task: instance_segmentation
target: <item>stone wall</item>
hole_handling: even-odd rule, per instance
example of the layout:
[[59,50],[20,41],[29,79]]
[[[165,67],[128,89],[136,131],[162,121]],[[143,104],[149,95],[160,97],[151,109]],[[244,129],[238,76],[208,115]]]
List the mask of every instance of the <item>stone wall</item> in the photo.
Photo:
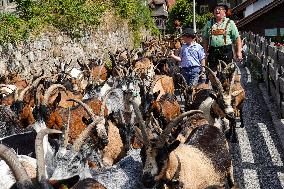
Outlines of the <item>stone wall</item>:
[[[55,70],[55,65],[59,65],[60,62],[67,63],[71,62],[71,65],[77,67],[77,59],[84,61],[90,58],[103,58],[104,60],[108,59],[108,51],[114,52],[118,49],[122,49],[126,48],[133,49],[133,40],[132,33],[128,30],[128,26],[126,22],[116,17],[111,14],[107,13],[104,18],[99,28],[85,33],[83,38],[77,39],[72,39],[63,33],[55,32],[46,32],[35,38],[32,37],[28,40],[20,42],[16,44],[11,44],[11,43],[0,46],[0,75],[4,74],[8,70],[19,71],[23,77],[29,79],[33,75],[38,75],[44,68],[45,73],[49,74],[51,70]],[[149,35],[147,31],[142,31],[144,37],[145,36]]]

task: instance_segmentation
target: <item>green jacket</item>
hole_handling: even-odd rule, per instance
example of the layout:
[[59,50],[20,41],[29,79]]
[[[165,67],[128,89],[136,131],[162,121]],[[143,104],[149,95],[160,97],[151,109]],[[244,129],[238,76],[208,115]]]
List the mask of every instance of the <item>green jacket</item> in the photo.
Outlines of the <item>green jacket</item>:
[[[203,29],[203,38],[207,40],[210,46],[218,47],[231,44],[239,37],[239,33],[234,21],[230,20],[227,27],[226,32],[226,43],[225,45],[224,39],[224,35],[211,35],[211,28],[212,28],[212,32],[213,31],[217,29],[225,29],[227,23],[229,19],[225,17],[219,27],[218,26],[215,20],[211,20],[207,22]],[[213,23],[210,22],[214,21],[213,22]],[[210,35],[211,36],[211,40],[210,37]]]

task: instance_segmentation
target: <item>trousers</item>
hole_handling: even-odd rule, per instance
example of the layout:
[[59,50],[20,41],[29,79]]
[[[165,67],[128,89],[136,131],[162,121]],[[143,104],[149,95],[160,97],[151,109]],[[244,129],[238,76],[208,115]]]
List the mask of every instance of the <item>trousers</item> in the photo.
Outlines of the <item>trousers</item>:
[[231,45],[225,45],[227,46],[213,47],[210,46],[209,49],[208,54],[209,52],[208,59],[208,67],[214,71],[218,70],[217,69],[217,65],[219,64],[219,60],[222,60],[227,63],[227,64],[231,62],[233,58],[233,54],[232,47]]
[[194,66],[192,67],[182,67],[181,69],[181,73],[185,79],[188,85],[191,86],[197,84],[199,80],[199,76],[201,71],[201,67],[199,66]]

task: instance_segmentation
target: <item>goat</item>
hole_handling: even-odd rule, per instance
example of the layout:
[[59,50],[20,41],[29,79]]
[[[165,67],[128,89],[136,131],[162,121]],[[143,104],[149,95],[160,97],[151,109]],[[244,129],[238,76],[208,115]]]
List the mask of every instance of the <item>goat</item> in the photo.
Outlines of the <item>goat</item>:
[[173,78],[165,75],[155,75],[153,81],[151,83],[151,87],[149,91],[150,94],[155,94],[153,93],[159,92],[159,96],[157,98],[158,102],[160,98],[160,97],[165,94],[168,93],[172,95],[174,95],[174,85]]
[[[110,74],[110,70],[105,64],[105,62],[101,64],[101,59],[96,60],[92,59],[89,59],[89,64],[84,63],[82,64],[78,59],[77,61],[80,66],[82,70],[88,70],[89,73],[92,78],[96,81],[100,80],[104,81],[107,80]],[[102,57],[103,59],[103,56]]]
[[[48,128],[55,128],[61,130],[64,128],[63,122],[64,123],[70,122],[70,133],[69,131],[70,142],[73,142],[80,134],[86,127],[90,121],[84,116],[87,116],[84,110],[86,110],[88,115],[91,117],[93,116],[93,110],[84,104],[83,109],[79,106],[74,107],[70,110],[70,114],[71,120],[68,120],[68,114],[69,114],[68,110],[61,108],[56,108],[61,99],[61,95],[59,94],[51,105],[48,105],[50,95],[54,89],[59,88],[65,89],[63,85],[55,84],[50,87],[44,96],[43,103],[38,106],[34,109],[34,114],[37,119],[42,118],[46,123]],[[103,146],[107,144],[107,135],[105,129],[97,127],[97,133],[102,141],[101,141]],[[86,100],[91,107],[96,107],[95,111],[99,114],[100,110],[98,105],[96,101],[90,100]],[[77,102],[78,100],[74,99],[69,100],[73,101]],[[69,101],[68,99],[65,101]]]
[[21,121],[22,127],[26,127],[34,123],[35,121],[35,120],[32,114],[32,108],[34,105],[33,94],[26,95],[27,92],[37,87],[41,81],[42,79],[47,78],[47,76],[44,76],[37,78],[33,83],[21,91],[20,95],[18,97],[17,90],[15,92],[15,101],[12,103],[11,108],[16,114],[19,118],[20,123]]
[[[234,187],[234,183],[232,175],[232,167],[230,159],[228,147],[223,133],[218,128],[208,124],[208,123],[203,116],[196,116],[198,113],[202,115],[202,111],[198,110],[193,110],[184,113],[172,120],[165,128],[158,139],[150,140],[145,130],[146,126],[139,112],[137,105],[133,102],[133,106],[137,115],[140,119],[140,123],[142,132],[143,146],[141,153],[143,165],[143,172],[142,181],[145,187],[153,187],[161,181],[163,181],[166,185],[174,187],[177,183],[179,187],[192,189],[203,188],[213,185],[218,185],[223,186],[228,178],[230,187]],[[186,116],[193,117],[196,119],[193,131],[192,131],[184,144],[181,144],[178,140],[168,145],[167,140],[172,129],[180,120]],[[196,123],[198,120],[199,124]]]
[[19,70],[15,71],[14,70],[5,75],[3,83],[10,84],[14,85],[19,90],[27,87],[28,85],[28,84],[27,80],[22,78],[20,75]]
[[15,134],[20,133],[21,133],[24,129],[21,128],[21,123],[20,123],[18,118],[15,114],[10,108],[9,106],[2,106],[1,104],[0,109],[0,138]]
[[[71,100],[78,103],[86,109],[92,118],[93,122],[88,125],[80,134],[78,138],[77,137],[70,149],[66,147],[69,147],[68,143],[70,136],[68,130],[65,134],[64,144],[63,148],[59,149],[55,157],[56,161],[56,167],[50,180],[66,179],[77,175],[81,178],[85,178],[90,176],[88,163],[85,161],[87,160],[89,161],[93,159],[96,154],[94,154],[100,146],[95,145],[93,140],[86,141],[88,137],[92,134],[93,130],[97,127],[96,129],[104,127],[105,123],[105,119],[101,116],[95,117],[89,107],[81,101],[74,99]],[[87,145],[84,145],[85,142],[91,142]],[[102,162],[97,162],[100,163]]]
[[[21,155],[19,160],[18,158],[11,148],[9,148],[2,144],[0,144],[0,157],[5,160],[5,161],[8,165],[10,168],[13,175],[15,176],[16,182],[17,183],[13,184],[14,181],[6,180],[8,181],[6,181],[8,185],[12,182],[13,186],[10,188],[25,188],[25,189],[42,187],[45,188],[49,188],[45,176],[45,167],[44,158],[43,143],[43,139],[46,134],[55,133],[60,133],[62,132],[56,130],[44,129],[39,132],[36,138],[35,142],[35,146],[37,159],[37,164],[33,158],[22,156]],[[31,174],[34,175],[34,173],[37,168],[37,182],[33,182],[29,176]],[[27,171],[30,174],[28,175]]]
[[230,94],[233,96],[233,106],[235,114],[236,117],[240,117],[241,121],[241,125],[243,126],[242,113],[242,107],[245,97],[245,92],[241,84],[241,77],[238,73],[236,64],[233,62],[229,64],[226,64],[224,61],[220,60],[219,62],[224,65],[224,69],[218,74],[220,78],[220,82],[221,82],[225,93]]
[[143,59],[139,60],[136,62],[135,63],[133,67],[133,71],[132,71],[135,75],[139,75],[141,79],[148,78],[146,77],[151,78],[153,77],[155,73],[154,72],[154,66],[152,61],[148,58],[141,58]]
[[[173,119],[181,114],[181,109],[179,103],[174,95],[167,93],[162,95],[158,101],[157,99],[160,93],[154,93],[152,96],[151,94],[149,98],[146,97],[146,100],[145,99],[146,104],[150,104],[150,107],[145,107],[145,109],[147,112],[146,114],[153,112],[153,116],[159,120],[162,126],[168,123]],[[149,99],[150,101],[151,102],[147,102]]]
[[225,118],[229,120],[230,127],[228,133],[227,131],[226,137],[232,141],[230,142],[236,142],[237,138],[235,130],[236,126],[235,113],[233,107],[232,108],[233,100],[232,102],[233,97],[232,93],[225,93],[223,89],[222,84],[219,79],[215,76],[214,72],[209,68],[205,66],[205,68],[208,72],[209,74],[208,76],[211,82],[213,89],[203,89],[194,94],[193,98],[193,102],[190,107],[192,109],[199,109],[203,111],[206,118],[209,122],[209,124],[217,126],[218,122],[217,123],[217,119],[221,118]]

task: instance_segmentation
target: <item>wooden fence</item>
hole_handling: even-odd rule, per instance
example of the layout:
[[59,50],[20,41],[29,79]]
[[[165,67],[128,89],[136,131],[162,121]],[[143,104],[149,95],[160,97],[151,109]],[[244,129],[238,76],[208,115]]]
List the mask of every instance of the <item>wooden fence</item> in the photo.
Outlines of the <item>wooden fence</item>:
[[254,66],[250,63],[258,64],[259,67],[261,67],[260,71],[265,82],[269,94],[273,99],[277,105],[277,110],[281,118],[284,118],[284,47],[278,47],[264,37],[250,33],[244,32],[242,34],[242,38],[245,38],[245,42],[248,48],[248,58],[247,62]]

